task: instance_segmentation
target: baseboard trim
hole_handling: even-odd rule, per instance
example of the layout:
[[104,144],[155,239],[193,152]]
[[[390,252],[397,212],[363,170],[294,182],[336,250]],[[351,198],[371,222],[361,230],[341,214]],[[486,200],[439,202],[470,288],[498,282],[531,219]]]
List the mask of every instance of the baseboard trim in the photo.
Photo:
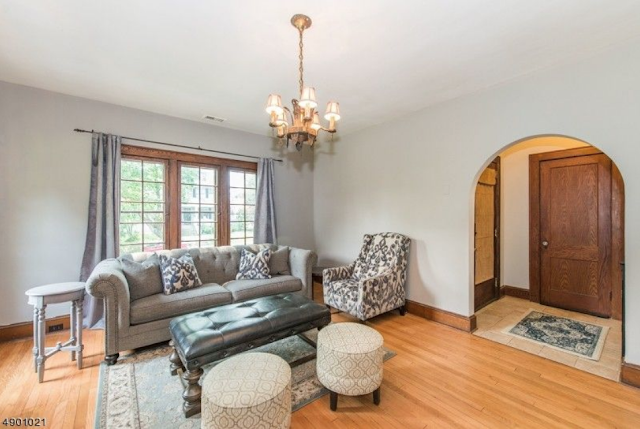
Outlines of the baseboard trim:
[[630,364],[623,361],[621,369],[621,382],[636,387],[640,388],[640,365]]
[[[15,339],[31,337],[33,336],[33,322],[25,322],[4,326],[0,326],[0,342],[10,341]],[[47,333],[49,332],[49,327],[55,325],[62,323],[63,325],[63,329],[70,329],[70,319],[69,315],[64,315],[45,320],[45,324]]]
[[439,323],[467,332],[473,332],[476,328],[476,316],[474,315],[469,317],[460,315],[459,314],[443,310],[410,300],[406,300],[406,306],[407,312],[423,318],[429,320]]
[[502,285],[500,289],[500,296],[509,296],[523,299],[530,300],[530,293],[529,289],[525,289],[506,285]]

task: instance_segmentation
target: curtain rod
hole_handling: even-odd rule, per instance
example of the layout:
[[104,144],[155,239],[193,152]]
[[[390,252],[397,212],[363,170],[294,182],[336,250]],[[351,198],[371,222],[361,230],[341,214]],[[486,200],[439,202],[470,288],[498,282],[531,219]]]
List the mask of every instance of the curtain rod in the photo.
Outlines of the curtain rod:
[[[234,156],[244,157],[248,158],[257,159],[262,159],[258,156],[246,155],[237,153],[221,151],[203,148],[199,146],[197,147],[164,142],[150,140],[131,137],[123,136],[119,136],[123,139],[134,141],[151,143],[160,145],[183,148],[188,149],[192,149],[209,152]],[[93,133],[97,131],[91,130],[92,131],[76,128],[73,132],[86,133]],[[283,162],[283,159],[270,158],[277,162]]]

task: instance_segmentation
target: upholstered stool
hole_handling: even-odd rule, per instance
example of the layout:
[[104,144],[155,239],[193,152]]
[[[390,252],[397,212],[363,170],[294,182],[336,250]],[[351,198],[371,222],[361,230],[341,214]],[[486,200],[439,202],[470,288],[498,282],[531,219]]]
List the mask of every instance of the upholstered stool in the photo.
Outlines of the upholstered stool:
[[202,388],[201,428],[228,428],[289,428],[291,417],[291,370],[286,361],[276,355],[265,353],[244,353],[228,359],[215,366],[205,377]]
[[319,381],[331,392],[330,402],[331,410],[336,411],[338,394],[353,396],[363,395],[373,392],[373,401],[377,406],[380,401],[380,387],[383,376],[383,338],[377,331],[365,325],[356,323],[335,323],[324,328],[318,333],[317,350],[317,374]]
[[[85,282],[69,282],[48,285],[32,288],[25,292],[28,297],[29,304],[34,306],[33,332],[34,336],[34,345],[33,349],[34,361],[34,368],[38,375],[39,384],[43,382],[45,366],[45,361],[54,354],[60,351],[67,351],[71,353],[71,360],[77,360],[77,368],[82,370],[82,355],[83,351],[82,336],[82,320],[83,302],[85,290]],[[58,342],[55,347],[45,347],[45,311],[48,304],[71,302],[70,319],[70,339],[64,343]]]

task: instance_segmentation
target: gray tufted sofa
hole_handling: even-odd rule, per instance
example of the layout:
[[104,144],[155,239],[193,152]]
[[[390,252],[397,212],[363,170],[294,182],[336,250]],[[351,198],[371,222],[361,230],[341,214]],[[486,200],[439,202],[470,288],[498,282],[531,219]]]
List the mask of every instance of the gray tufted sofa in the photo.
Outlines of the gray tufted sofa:
[[[155,253],[179,257],[188,251],[193,259],[203,286],[170,295],[159,293],[135,299],[136,293],[130,289],[123,267],[123,258],[139,262],[145,261],[153,253],[137,253],[103,261],[98,264],[87,281],[85,290],[92,296],[104,300],[105,328],[105,358],[108,364],[114,364],[119,356],[119,352],[170,340],[169,323],[174,317],[228,304],[276,294],[292,292],[310,298],[312,285],[311,272],[316,260],[315,252],[308,250],[271,245],[248,245],[244,246],[228,246],[193,249],[180,249],[160,251]],[[288,251],[288,268],[266,280],[235,280],[239,265],[242,247],[255,252],[268,246],[279,253]]]

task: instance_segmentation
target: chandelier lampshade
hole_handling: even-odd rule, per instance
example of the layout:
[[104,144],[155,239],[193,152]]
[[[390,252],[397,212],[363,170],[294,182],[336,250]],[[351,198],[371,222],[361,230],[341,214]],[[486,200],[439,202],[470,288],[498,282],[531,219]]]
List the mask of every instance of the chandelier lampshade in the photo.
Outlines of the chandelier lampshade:
[[280,95],[274,94],[270,94],[268,98],[267,103],[266,112],[271,115],[271,124],[275,123],[277,115],[284,112]]
[[336,132],[335,124],[340,118],[339,104],[334,101],[329,102],[324,118],[329,121],[329,127],[325,129],[320,122],[320,117],[317,109],[318,105],[315,88],[304,85],[303,72],[303,32],[311,26],[312,22],[308,15],[296,14],[291,19],[291,24],[299,31],[299,99],[292,99],[292,109],[282,105],[281,97],[277,94],[272,94],[268,97],[266,110],[270,117],[269,125],[276,129],[276,133],[280,143],[289,146],[290,141],[294,144],[297,150],[301,150],[304,144],[314,147],[319,131],[325,131],[332,134]]
[[322,124],[321,126],[319,115],[317,111],[313,113],[313,121],[311,125],[311,128],[317,131],[321,129],[322,129]]
[[300,101],[300,105],[304,108],[313,108],[317,107],[317,104],[315,92],[315,88],[311,87],[304,87],[302,93]]
[[329,130],[335,130],[335,122],[340,120],[341,117],[340,114],[339,102],[331,101],[327,103],[325,115],[325,119],[330,121]]

